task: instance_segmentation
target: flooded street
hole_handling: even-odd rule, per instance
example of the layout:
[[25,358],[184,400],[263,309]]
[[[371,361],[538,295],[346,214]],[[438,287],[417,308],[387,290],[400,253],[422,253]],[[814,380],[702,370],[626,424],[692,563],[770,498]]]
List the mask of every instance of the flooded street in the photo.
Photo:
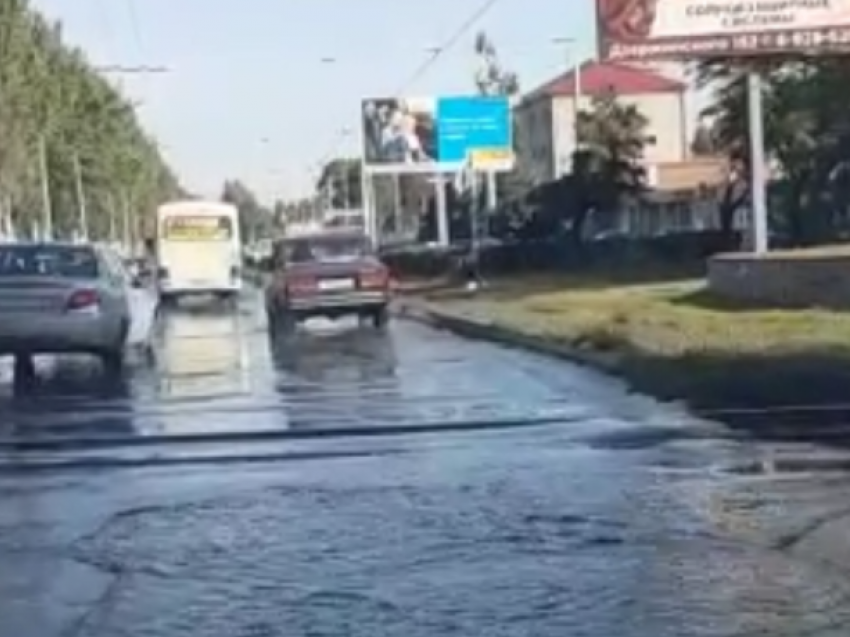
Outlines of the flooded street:
[[741,469],[778,456],[810,453],[809,449],[732,440],[718,426],[690,419],[683,410],[627,394],[620,384],[588,370],[397,321],[386,333],[350,325],[312,327],[271,354],[258,299],[248,297],[238,311],[177,311],[166,317],[156,362],[137,361],[125,382],[105,382],[86,361],[43,362],[38,385],[16,395],[4,380],[0,414],[0,635],[19,637],[322,637],[326,636],[607,637],[845,636],[850,632],[850,586],[843,561],[847,479],[840,473],[774,475]]

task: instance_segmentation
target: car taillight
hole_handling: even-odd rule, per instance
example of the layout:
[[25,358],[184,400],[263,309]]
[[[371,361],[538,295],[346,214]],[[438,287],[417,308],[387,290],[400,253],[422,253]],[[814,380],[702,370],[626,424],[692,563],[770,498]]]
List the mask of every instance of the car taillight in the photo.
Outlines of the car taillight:
[[100,297],[96,291],[87,289],[85,290],[77,290],[68,299],[65,307],[66,311],[76,311],[90,309],[99,306],[100,302]]
[[379,269],[375,270],[362,271],[359,278],[361,287],[366,288],[383,288],[387,286],[389,282],[389,277],[388,272],[384,269]]
[[286,279],[286,287],[290,294],[303,294],[315,291],[317,284],[314,278],[307,277],[290,277]]

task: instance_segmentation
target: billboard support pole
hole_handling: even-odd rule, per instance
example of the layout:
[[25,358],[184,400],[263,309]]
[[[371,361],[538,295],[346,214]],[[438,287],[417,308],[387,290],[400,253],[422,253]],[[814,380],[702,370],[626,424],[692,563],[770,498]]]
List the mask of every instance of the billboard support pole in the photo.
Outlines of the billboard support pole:
[[366,168],[364,161],[361,167],[361,203],[363,210],[364,222],[365,230],[377,247],[378,243],[377,228],[376,217],[376,210],[372,187],[373,187],[373,176]]
[[751,208],[752,214],[753,249],[756,254],[765,254],[769,251],[768,236],[768,218],[766,188],[766,164],[763,123],[763,100],[762,79],[759,73],[750,71],[747,76],[749,133],[750,139]]
[[497,173],[494,171],[490,171],[486,173],[486,180],[487,210],[490,211],[494,210],[498,205],[497,182]]
[[393,189],[393,209],[392,214],[394,233],[398,236],[401,230],[401,223],[403,218],[402,209],[403,202],[402,200],[401,177],[400,173],[394,173],[392,177]]
[[[470,291],[477,291],[480,283],[480,238],[479,217],[480,211],[478,205],[480,198],[480,183],[479,176],[471,165],[469,171],[471,175],[472,189],[472,204],[469,211],[470,231],[470,249],[467,266],[467,289]],[[490,196],[490,176],[496,173],[489,172],[485,174],[488,177],[486,186],[488,199]]]
[[436,205],[438,240],[438,245],[445,248],[450,247],[450,234],[449,230],[446,188],[446,179],[444,173],[437,173],[434,179],[434,183],[436,190]]

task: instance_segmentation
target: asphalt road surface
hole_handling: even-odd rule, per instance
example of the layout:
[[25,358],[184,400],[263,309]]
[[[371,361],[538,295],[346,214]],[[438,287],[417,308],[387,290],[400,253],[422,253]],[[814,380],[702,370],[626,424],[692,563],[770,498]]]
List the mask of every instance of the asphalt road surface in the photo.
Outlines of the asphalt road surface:
[[846,636],[850,630],[850,588],[839,552],[849,533],[835,526],[846,514],[847,481],[842,472],[766,474],[760,461],[810,453],[803,447],[762,446],[730,439],[717,426],[689,418],[684,411],[627,393],[619,384],[589,371],[398,321],[384,334],[349,324],[312,326],[272,354],[256,299],[248,298],[238,312],[184,310],[167,316],[156,361],[136,360],[125,381],[103,378],[87,360],[39,361],[39,382],[15,392],[6,378],[0,386],[0,635],[12,637],[321,637],[325,636],[608,637]]

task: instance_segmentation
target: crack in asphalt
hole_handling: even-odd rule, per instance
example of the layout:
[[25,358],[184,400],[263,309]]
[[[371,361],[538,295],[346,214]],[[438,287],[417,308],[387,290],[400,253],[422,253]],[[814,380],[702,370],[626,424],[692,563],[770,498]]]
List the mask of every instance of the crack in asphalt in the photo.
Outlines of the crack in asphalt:
[[828,524],[838,521],[844,518],[850,517],[850,506],[816,518],[795,532],[787,534],[781,537],[770,546],[777,551],[792,551],[803,541]]
[[[100,559],[95,555],[87,554],[83,545],[97,542],[114,525],[140,516],[172,514],[222,505],[228,501],[250,498],[256,495],[256,489],[241,492],[166,504],[155,504],[134,506],[116,511],[106,516],[90,530],[83,533],[66,544],[62,556],[93,568],[110,578],[100,595],[94,600],[74,619],[58,632],[58,637],[96,637],[117,602],[120,592],[138,575],[171,579],[178,576],[161,569],[125,565],[109,559]],[[850,507],[817,518],[796,532],[788,534],[768,545],[741,538],[722,537],[704,531],[698,535],[710,540],[725,540],[741,546],[757,546],[764,549],[786,553],[791,552],[802,542],[827,524],[850,516]],[[825,621],[823,625],[798,633],[796,637],[812,637],[843,629],[850,624],[850,619],[844,617]],[[846,607],[850,599],[850,592],[820,610],[826,615]],[[566,515],[558,518],[568,526],[583,525],[594,521],[579,515],[575,516]],[[594,520],[606,527],[618,528],[625,524],[612,520]],[[525,520],[531,524],[542,521],[532,516]],[[278,488],[264,489],[260,492],[278,492]],[[807,559],[800,555],[794,555],[796,559]],[[742,633],[742,637],[750,633]]]
[[100,631],[99,627],[113,607],[120,591],[130,577],[131,573],[123,569],[118,569],[113,575],[111,580],[102,593],[81,615],[59,631],[58,637],[75,637],[84,634],[88,637],[95,637]]

